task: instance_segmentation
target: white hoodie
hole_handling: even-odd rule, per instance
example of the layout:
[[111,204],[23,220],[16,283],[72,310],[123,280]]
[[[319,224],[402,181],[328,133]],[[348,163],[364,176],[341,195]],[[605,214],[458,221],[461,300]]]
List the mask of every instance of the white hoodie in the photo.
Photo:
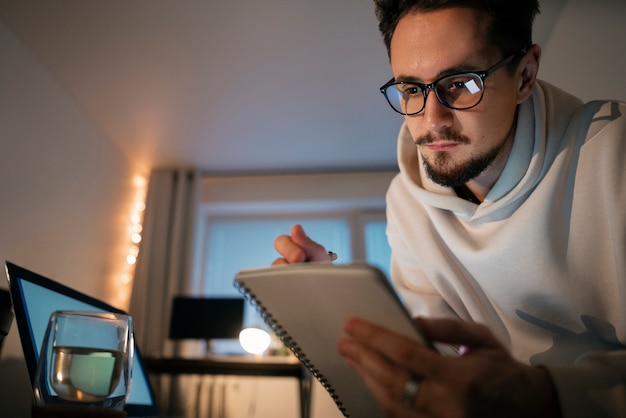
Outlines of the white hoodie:
[[626,104],[607,101],[585,103],[540,80],[531,98],[519,106],[517,129],[511,155],[500,177],[482,203],[478,205],[459,198],[452,189],[436,185],[426,176],[416,147],[405,125],[401,129],[398,142],[399,175],[391,182],[387,197],[388,238],[392,249],[391,273],[395,284],[414,315],[455,317],[487,325],[519,361],[534,365],[546,365],[558,390],[564,417],[626,417]]

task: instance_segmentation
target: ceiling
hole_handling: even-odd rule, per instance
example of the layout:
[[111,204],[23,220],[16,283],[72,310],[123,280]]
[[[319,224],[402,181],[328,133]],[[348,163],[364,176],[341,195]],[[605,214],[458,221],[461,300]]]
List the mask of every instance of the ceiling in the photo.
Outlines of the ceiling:
[[[377,29],[372,0],[271,0],[243,2],[187,0],[117,0],[95,1],[73,0],[0,0],[0,18],[47,71],[110,139],[135,163],[146,168],[171,165],[196,166],[210,172],[320,171],[395,168],[395,137],[402,118],[390,111],[378,89],[391,75],[384,46]],[[565,1],[547,1],[535,34],[538,42],[546,39]]]

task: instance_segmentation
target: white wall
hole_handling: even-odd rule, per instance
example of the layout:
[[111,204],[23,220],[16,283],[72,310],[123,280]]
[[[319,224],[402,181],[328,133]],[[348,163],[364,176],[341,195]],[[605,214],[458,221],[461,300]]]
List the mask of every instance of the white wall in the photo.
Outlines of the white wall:
[[[0,137],[0,197],[0,261],[8,260],[89,294],[115,302],[115,295],[109,292],[109,284],[123,266],[127,222],[126,214],[130,214],[133,195],[133,173],[131,165],[66,93],[0,21]],[[9,335],[5,340],[0,365],[0,415],[15,418],[30,417],[30,390],[16,327],[14,322]],[[7,288],[7,281],[0,277],[0,287]]]
[[542,0],[542,6],[546,12],[545,16],[540,15],[538,19],[546,19],[554,8],[558,8],[560,12],[547,39],[538,39],[544,51],[541,63],[539,77],[576,95],[586,101],[597,99],[609,99],[626,100],[626,79],[623,75],[626,62],[626,0],[599,0],[595,1],[583,0]]

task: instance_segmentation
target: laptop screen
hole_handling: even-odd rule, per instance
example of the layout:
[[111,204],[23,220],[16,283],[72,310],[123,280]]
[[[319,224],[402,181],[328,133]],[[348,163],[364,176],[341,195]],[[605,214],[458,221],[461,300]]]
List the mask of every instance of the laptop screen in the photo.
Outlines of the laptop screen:
[[[126,313],[103,302],[49,279],[11,263],[7,261],[6,268],[16,321],[31,383],[34,381],[38,359],[47,326],[51,313],[57,310],[72,310]],[[143,366],[139,350],[136,346],[133,364],[131,392],[125,409],[129,417],[138,416],[157,416],[158,412],[152,389],[149,382],[147,373]]]

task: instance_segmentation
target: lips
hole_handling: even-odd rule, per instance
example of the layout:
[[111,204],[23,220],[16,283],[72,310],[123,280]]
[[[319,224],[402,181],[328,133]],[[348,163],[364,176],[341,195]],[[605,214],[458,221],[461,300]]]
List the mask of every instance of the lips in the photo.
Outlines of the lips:
[[434,151],[448,151],[453,149],[457,147],[461,143],[454,141],[441,140],[439,141],[435,141],[424,144],[429,150]]

